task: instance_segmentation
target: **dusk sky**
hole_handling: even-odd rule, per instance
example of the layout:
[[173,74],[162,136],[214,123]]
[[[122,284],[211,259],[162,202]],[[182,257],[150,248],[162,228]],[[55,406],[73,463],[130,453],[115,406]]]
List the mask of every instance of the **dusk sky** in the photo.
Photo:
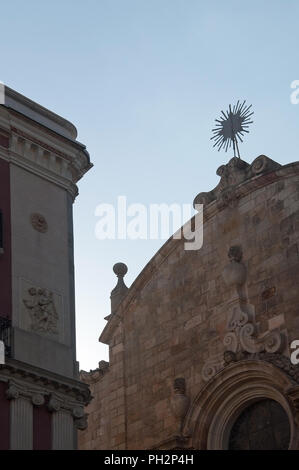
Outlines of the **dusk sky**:
[[117,281],[111,267],[118,261],[126,262],[129,270],[125,280],[129,286],[165,240],[98,240],[95,235],[97,219],[95,212],[97,205],[104,203],[116,204],[118,196],[126,196],[128,204],[175,203],[190,204],[199,192],[213,189],[219,180],[215,170],[233,156],[232,151],[218,153],[212,146],[210,139],[214,121],[229,104],[244,100],[253,105],[254,121],[240,148],[241,157],[250,163],[261,153],[283,164],[298,160],[299,134],[299,105],[290,103],[291,83],[299,78],[298,28],[299,2],[294,0],[211,1],[189,0],[55,0],[50,2],[13,0],[1,3],[0,47],[2,64],[0,81],[74,123],[78,130],[78,140],[86,144],[94,166],[79,183],[80,194],[74,205],[77,337],[77,355],[81,368],[87,370],[96,368],[99,361],[108,358],[108,347],[99,343],[98,338],[105,324],[104,317],[110,313],[110,293]]

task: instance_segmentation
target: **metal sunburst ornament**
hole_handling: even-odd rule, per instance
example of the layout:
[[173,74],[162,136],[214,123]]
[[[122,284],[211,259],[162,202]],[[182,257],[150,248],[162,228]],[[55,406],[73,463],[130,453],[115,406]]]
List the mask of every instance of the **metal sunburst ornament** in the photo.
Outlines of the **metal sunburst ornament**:
[[237,103],[233,108],[229,104],[229,110],[225,112],[221,111],[220,119],[216,119],[216,127],[212,131],[214,135],[210,138],[215,141],[213,147],[217,146],[219,152],[223,146],[226,152],[233,145],[234,153],[234,157],[238,156],[240,158],[238,143],[238,141],[243,142],[242,138],[245,133],[249,133],[248,129],[249,125],[254,122],[249,119],[254,113],[251,109],[252,105],[247,106],[245,105],[246,101],[240,104],[239,99]]

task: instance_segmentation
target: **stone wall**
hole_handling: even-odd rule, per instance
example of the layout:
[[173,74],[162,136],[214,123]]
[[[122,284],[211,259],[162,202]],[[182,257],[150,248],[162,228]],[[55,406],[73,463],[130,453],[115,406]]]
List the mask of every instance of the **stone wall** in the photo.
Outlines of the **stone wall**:
[[[221,374],[254,360],[254,365],[242,367],[238,373],[248,375],[250,367],[262,378],[269,375],[266,362],[275,362],[288,369],[291,341],[299,338],[298,244],[299,240],[299,163],[281,166],[261,155],[252,165],[233,159],[218,170],[221,180],[217,188],[209,193],[201,193],[194,201],[204,203],[204,243],[199,251],[184,251],[184,240],[170,239],[158,252],[134,282],[116,312],[109,318],[100,340],[109,345],[110,354],[109,365],[105,372],[82,373],[82,379],[89,383],[94,400],[87,408],[89,415],[89,429],[79,434],[79,448],[84,449],[135,449],[216,446],[220,444],[201,443],[197,440],[198,416],[203,405],[207,388],[215,381],[221,381]],[[291,415],[293,399],[287,396],[289,384],[281,381],[281,403]],[[295,422],[297,418],[292,416],[292,446],[295,446]],[[209,435],[211,416],[205,419],[205,435]],[[275,389],[275,383],[265,386],[265,390]],[[259,364],[264,364],[263,374],[259,369]]]

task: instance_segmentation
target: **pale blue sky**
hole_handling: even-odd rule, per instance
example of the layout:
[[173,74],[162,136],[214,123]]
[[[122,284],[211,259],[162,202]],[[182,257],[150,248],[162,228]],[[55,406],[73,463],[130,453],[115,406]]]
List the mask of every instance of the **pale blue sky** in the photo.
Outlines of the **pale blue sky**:
[[116,261],[123,261],[130,267],[126,280],[129,286],[163,241],[100,241],[95,238],[95,207],[102,202],[115,203],[118,195],[126,195],[129,203],[190,203],[198,192],[212,189],[217,183],[216,169],[233,155],[213,150],[210,139],[214,119],[222,109],[242,98],[253,104],[255,114],[251,132],[241,148],[241,156],[249,162],[262,153],[282,163],[298,160],[299,128],[299,106],[290,104],[291,82],[299,77],[298,28],[299,0],[253,0],[249,2],[214,0],[53,0],[49,2],[37,0],[1,2],[0,48],[2,64],[0,78],[4,83],[70,120],[78,127],[79,140],[87,145],[94,167],[79,184],[80,194],[74,207],[75,225],[76,297],[77,309],[77,353],[82,369],[95,368],[99,360],[107,358],[107,347],[98,343],[98,337],[105,323],[103,317],[110,313],[110,292],[116,281],[111,268]]

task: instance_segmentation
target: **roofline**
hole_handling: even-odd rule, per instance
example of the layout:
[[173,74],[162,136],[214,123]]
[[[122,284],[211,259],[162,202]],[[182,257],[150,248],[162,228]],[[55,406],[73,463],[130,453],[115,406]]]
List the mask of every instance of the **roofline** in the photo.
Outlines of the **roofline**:
[[[70,135],[72,139],[76,140],[78,134],[75,126],[69,121],[39,104],[30,99],[18,92],[5,85],[4,86],[5,88],[4,101],[3,105],[9,109],[13,109],[21,114],[23,114],[27,117],[31,118],[25,114],[21,112],[15,107],[9,103],[8,97],[35,112],[64,128]],[[49,127],[41,123],[39,123],[45,127]],[[53,130],[50,126],[49,129]]]
[[[99,341],[105,344],[109,344],[109,340],[115,328],[123,316],[129,305],[135,297],[151,279],[160,266],[175,249],[182,243],[184,243],[184,238],[178,239],[171,236],[154,255],[142,270],[131,285],[127,293],[119,305],[115,313],[109,316],[109,319],[100,336]],[[290,176],[299,175],[299,161],[284,165],[273,171],[267,172],[249,179],[235,187],[236,194],[240,199],[253,192],[272,183],[281,180]],[[204,222],[207,221],[227,207],[218,205],[216,200],[214,200],[206,204],[203,212]],[[191,218],[191,223],[194,219],[196,215]],[[190,223],[189,220],[185,225]],[[183,228],[182,226],[179,231]]]

